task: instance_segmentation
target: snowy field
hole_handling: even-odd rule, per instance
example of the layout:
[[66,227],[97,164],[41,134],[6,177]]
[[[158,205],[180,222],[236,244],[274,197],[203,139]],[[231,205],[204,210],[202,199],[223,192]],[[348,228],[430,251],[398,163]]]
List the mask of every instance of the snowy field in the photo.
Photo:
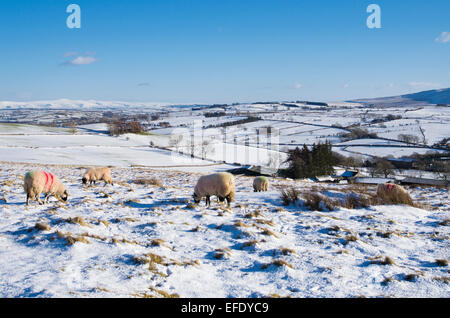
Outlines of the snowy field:
[[[166,171],[141,168],[113,168],[114,186],[82,187],[80,180],[82,170],[74,166],[44,166],[48,170],[61,177],[70,194],[69,203],[63,204],[53,199],[48,205],[40,206],[35,203],[26,208],[23,190],[23,175],[31,169],[45,168],[41,165],[4,163],[0,167],[0,297],[270,297],[450,297],[448,266],[439,266],[435,260],[449,260],[449,201],[446,189],[418,188],[410,189],[413,199],[428,206],[422,209],[405,206],[377,206],[361,209],[338,208],[334,211],[314,211],[294,206],[283,207],[276,187],[290,185],[309,193],[315,185],[311,182],[270,179],[271,187],[267,193],[252,193],[252,178],[238,176],[236,200],[229,210],[221,207],[213,200],[211,208],[189,204],[195,182],[201,174],[174,170]],[[329,185],[317,190],[331,197],[339,197],[352,190],[345,185]],[[156,178],[162,183],[158,185],[141,185],[133,181]],[[393,262],[383,265],[387,256]]]

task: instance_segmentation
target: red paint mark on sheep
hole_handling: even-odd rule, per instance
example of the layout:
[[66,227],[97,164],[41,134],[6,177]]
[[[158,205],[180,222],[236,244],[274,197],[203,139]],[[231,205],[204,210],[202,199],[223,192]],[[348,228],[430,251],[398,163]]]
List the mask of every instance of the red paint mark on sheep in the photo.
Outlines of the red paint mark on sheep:
[[[45,172],[44,173],[45,177],[46,175],[46,180],[45,185],[46,191],[49,191],[51,188],[54,182],[54,178],[53,174]],[[50,178],[50,183],[48,186],[49,180]]]

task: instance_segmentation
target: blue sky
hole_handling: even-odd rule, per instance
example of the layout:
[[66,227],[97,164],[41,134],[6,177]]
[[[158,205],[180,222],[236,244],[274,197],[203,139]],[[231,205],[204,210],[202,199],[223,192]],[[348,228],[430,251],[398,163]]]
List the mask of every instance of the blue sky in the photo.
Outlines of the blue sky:
[[[303,0],[101,0],[1,0],[0,5],[0,100],[28,101],[65,98],[185,103],[222,103],[279,100],[310,100],[325,101],[387,96],[450,86],[450,0],[411,0],[405,1],[383,0],[329,0],[323,1]],[[367,5],[375,3],[381,7],[382,29],[370,29],[366,27]],[[81,29],[68,29],[66,7],[73,2],[81,7]]]

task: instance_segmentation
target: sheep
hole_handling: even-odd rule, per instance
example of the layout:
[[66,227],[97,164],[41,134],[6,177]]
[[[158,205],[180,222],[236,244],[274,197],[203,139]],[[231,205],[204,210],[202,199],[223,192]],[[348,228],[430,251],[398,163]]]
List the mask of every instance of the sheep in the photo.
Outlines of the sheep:
[[269,183],[267,178],[263,176],[258,176],[260,177],[256,177],[253,182],[253,186],[254,192],[268,191],[268,185]]
[[377,197],[381,198],[385,203],[400,204],[404,204],[413,205],[413,200],[405,189],[399,185],[391,183],[387,183],[385,184],[379,184],[377,188]]
[[[24,190],[27,195],[26,205],[28,206],[31,200],[37,200],[40,205],[42,205],[49,202],[49,199],[51,195],[64,202],[67,202],[69,194],[59,179],[59,178],[52,174],[44,171],[37,170],[25,173],[24,184]],[[43,202],[40,197],[41,193],[45,193],[46,195]]]
[[94,184],[98,181],[102,180],[106,183],[104,185],[110,184],[113,185],[112,179],[111,176],[111,169],[107,167],[101,167],[97,168],[93,168],[87,169],[85,173],[82,178],[82,182],[85,186],[89,181],[90,185]]
[[234,200],[235,194],[235,182],[233,174],[222,172],[213,174],[200,177],[194,189],[194,193],[193,197],[196,204],[200,202],[203,197],[206,197],[206,206],[209,207],[210,205],[210,196],[215,195],[217,196],[220,202],[223,202],[226,198],[228,207],[230,207],[230,203]]

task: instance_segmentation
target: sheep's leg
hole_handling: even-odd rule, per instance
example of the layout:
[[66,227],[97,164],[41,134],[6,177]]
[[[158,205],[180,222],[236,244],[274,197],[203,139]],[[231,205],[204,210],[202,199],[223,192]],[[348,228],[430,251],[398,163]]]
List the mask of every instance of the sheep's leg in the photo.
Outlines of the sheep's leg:
[[37,193],[39,194],[36,194],[36,199],[40,205],[44,205],[44,203],[41,199],[40,197],[41,193]]
[[30,195],[28,194],[27,193],[26,205],[29,206],[30,199]]
[[210,207],[210,196],[206,196],[206,207]]
[[44,201],[47,205],[49,203],[49,199],[51,195],[49,192],[45,197]]
[[226,197],[228,209],[230,206],[231,200],[229,196]]

